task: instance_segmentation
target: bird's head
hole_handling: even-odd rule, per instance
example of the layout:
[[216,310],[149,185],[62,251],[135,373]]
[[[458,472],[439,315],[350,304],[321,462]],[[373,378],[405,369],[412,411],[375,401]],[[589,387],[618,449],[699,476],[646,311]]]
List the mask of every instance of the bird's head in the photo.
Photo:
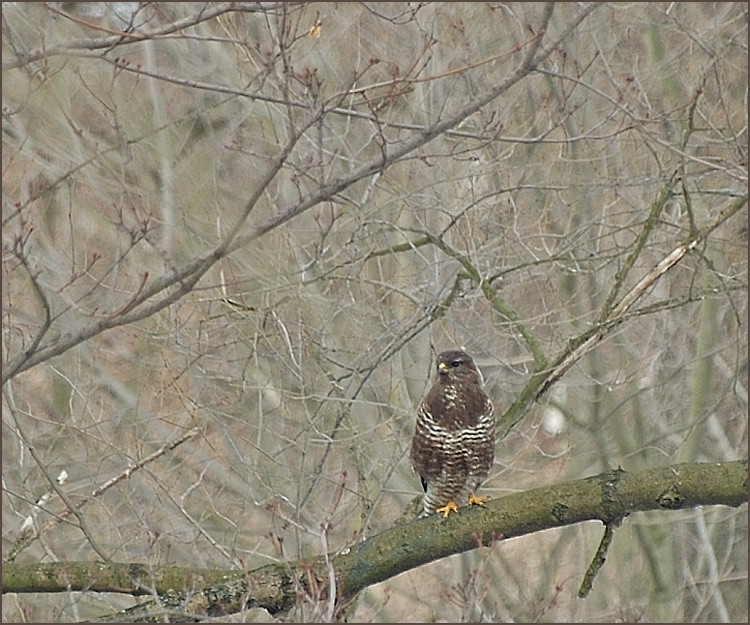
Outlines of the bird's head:
[[452,350],[440,353],[437,358],[437,371],[441,380],[479,380],[479,373],[471,357],[465,352],[458,350]]

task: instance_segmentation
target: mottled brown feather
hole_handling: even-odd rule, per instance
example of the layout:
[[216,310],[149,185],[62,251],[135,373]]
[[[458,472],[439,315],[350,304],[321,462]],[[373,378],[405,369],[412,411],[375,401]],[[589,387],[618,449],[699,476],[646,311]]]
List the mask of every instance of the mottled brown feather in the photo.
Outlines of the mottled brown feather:
[[471,357],[463,351],[453,350],[440,353],[437,359],[438,377],[418,408],[415,431],[410,454],[413,468],[420,477],[424,488],[424,514],[430,514],[452,501],[460,505],[487,478],[493,462],[495,442],[494,431],[495,424],[493,405],[481,387],[481,377]]

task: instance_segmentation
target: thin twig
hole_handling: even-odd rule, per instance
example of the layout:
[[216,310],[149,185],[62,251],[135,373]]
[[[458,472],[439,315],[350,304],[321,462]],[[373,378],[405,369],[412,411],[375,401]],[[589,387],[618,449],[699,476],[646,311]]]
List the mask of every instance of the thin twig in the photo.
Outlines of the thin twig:
[[593,582],[595,577],[605,562],[607,553],[614,536],[614,528],[620,524],[620,522],[605,522],[605,531],[596,553],[593,558],[585,574],[578,592],[578,597],[584,598],[588,595],[592,588]]
[[[77,507],[78,512],[85,506],[99,497],[120,482],[128,478],[135,472],[141,469],[166,453],[173,450],[199,433],[197,426],[185,432],[174,440],[164,445],[158,450],[142,459],[94,489],[89,497]],[[25,537],[15,543],[3,559],[4,562],[12,562],[18,554],[47,532],[62,522],[74,511],[69,507],[57,515],[36,532]]]

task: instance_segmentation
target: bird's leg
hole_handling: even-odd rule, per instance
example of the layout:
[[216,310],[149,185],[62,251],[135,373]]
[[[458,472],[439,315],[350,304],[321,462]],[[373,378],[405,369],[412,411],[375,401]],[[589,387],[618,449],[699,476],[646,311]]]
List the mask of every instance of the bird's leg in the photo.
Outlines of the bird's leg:
[[477,497],[474,493],[470,493],[468,497],[468,505],[479,505],[484,507],[484,503],[489,500],[488,496]]
[[444,518],[447,518],[451,512],[458,512],[458,506],[452,499],[444,506],[436,509],[436,513],[443,514]]

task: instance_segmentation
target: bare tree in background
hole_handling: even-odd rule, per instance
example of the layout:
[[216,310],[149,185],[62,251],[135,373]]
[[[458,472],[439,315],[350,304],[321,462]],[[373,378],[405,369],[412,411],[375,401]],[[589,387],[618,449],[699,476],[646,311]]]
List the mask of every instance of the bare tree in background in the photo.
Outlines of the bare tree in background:
[[[542,4],[538,3],[3,3],[3,547],[6,562],[105,561],[241,570],[339,552],[392,526],[421,488],[407,461],[416,405],[429,387],[435,352],[459,346],[475,356],[500,420],[495,464],[483,492],[494,497],[606,471],[747,458],[747,5],[739,3]],[[630,516],[615,533],[608,558],[586,600],[575,594],[602,533],[599,525],[586,523],[521,537],[415,569],[362,591],[350,621],[747,621],[747,510],[720,506]],[[129,595],[73,593],[4,596],[3,621],[88,620],[134,604]],[[297,607],[277,619],[327,620],[327,607],[301,593]],[[241,613],[242,620],[273,620],[263,609]]]

